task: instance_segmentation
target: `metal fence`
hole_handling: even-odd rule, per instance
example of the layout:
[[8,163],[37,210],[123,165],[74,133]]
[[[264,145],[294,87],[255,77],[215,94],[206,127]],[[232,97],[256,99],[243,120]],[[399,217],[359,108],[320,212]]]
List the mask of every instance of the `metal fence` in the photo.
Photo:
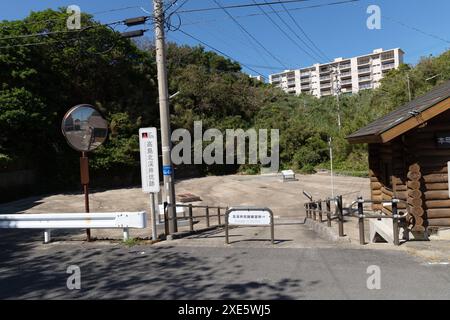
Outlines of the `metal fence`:
[[[189,221],[189,232],[195,232],[194,227],[198,219],[205,219],[206,228],[217,227],[225,227],[225,214],[229,207],[211,206],[206,206],[187,204],[176,204],[174,208],[187,208],[188,212],[187,216],[181,218],[177,216],[175,219],[179,220],[181,219]],[[165,230],[166,234],[169,234],[168,224],[171,219],[167,214],[167,209],[164,213],[165,217]],[[198,215],[194,215],[194,209],[204,210],[204,214]],[[217,224],[212,223],[215,221]]]
[[[361,196],[347,208],[343,207],[343,196],[339,196],[333,199],[322,200],[309,202],[305,204],[306,215],[308,219],[312,219],[321,223],[327,222],[327,227],[332,228],[332,221],[337,220],[339,237],[345,237],[344,228],[344,216],[349,216],[358,218],[359,234],[360,244],[365,246],[365,219],[393,219],[393,236],[395,245],[400,245],[400,222],[406,219],[407,214],[401,215],[398,210],[398,204],[407,202],[397,199],[393,199],[390,201],[380,201],[364,200]],[[376,214],[372,212],[366,212],[364,206],[366,204],[380,204],[392,206],[392,215]],[[354,208],[356,204],[358,205],[357,209]]]

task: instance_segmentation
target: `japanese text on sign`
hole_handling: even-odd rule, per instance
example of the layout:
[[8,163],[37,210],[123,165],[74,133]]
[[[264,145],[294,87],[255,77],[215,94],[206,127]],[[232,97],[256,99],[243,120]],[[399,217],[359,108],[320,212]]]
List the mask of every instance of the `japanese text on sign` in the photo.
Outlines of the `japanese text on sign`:
[[144,129],[140,129],[139,133],[140,143],[141,167],[142,184],[142,188],[145,193],[157,193],[160,191],[159,170],[158,154],[157,133],[157,128],[146,128]]

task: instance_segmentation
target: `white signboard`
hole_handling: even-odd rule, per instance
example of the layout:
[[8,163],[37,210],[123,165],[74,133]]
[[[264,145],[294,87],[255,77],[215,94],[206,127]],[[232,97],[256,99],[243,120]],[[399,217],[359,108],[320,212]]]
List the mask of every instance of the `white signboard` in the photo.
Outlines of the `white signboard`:
[[157,132],[157,128],[144,128],[139,131],[140,148],[141,168],[142,186],[143,192],[148,193],[158,193],[160,190],[158,153]]
[[271,216],[270,212],[262,210],[253,211],[243,210],[237,210],[239,211],[234,211],[229,214],[228,223],[229,225],[246,226],[244,225],[257,226],[271,226]]

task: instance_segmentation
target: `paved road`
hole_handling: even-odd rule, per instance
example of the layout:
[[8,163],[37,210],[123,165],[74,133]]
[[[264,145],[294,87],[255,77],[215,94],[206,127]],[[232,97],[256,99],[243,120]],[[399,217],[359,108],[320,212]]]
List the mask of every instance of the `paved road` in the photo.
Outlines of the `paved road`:
[[[210,247],[171,245],[126,247],[120,244],[85,244],[78,242],[45,246],[40,244],[41,234],[33,232],[29,233],[1,232],[0,237],[0,299],[7,299],[303,299],[450,299],[450,267],[443,265],[430,265],[401,251],[367,250],[341,245],[325,245],[320,241],[303,248],[279,248],[234,246]],[[82,290],[70,291],[66,288],[67,268],[71,265],[78,265],[81,269]],[[381,290],[368,290],[366,284],[368,276],[367,267],[377,264],[381,269]]]

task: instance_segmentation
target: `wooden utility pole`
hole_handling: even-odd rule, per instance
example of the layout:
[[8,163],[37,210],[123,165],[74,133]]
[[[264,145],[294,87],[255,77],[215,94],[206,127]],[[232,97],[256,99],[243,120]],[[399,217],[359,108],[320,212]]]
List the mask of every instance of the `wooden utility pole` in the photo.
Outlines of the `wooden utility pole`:
[[171,138],[170,117],[169,102],[168,85],[166,59],[166,53],[165,32],[164,27],[165,21],[163,0],[153,0],[154,10],[155,41],[156,51],[156,57],[158,76],[159,98],[160,113],[161,133],[162,151],[164,179],[164,187],[166,199],[163,199],[163,202],[167,202],[167,207],[169,223],[169,234],[177,232],[175,189],[174,186],[174,175],[171,157]]

